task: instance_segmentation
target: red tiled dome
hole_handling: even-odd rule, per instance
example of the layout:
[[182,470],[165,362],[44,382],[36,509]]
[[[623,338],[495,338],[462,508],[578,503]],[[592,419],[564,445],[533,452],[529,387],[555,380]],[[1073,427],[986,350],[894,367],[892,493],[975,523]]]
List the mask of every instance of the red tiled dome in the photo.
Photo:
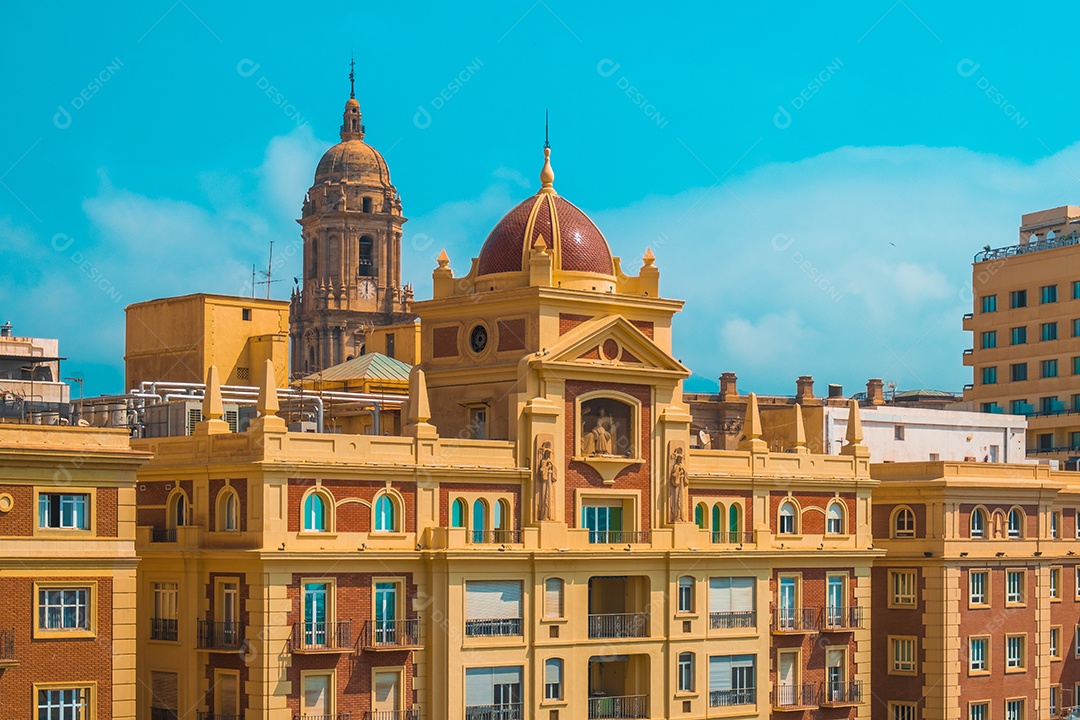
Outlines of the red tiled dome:
[[563,271],[592,273],[610,276],[614,275],[612,255],[608,243],[599,229],[579,208],[557,194],[542,191],[518,205],[505,215],[490,232],[481,249],[478,261],[478,276],[527,270],[529,253],[538,236],[542,237],[547,246],[553,253],[554,267]]

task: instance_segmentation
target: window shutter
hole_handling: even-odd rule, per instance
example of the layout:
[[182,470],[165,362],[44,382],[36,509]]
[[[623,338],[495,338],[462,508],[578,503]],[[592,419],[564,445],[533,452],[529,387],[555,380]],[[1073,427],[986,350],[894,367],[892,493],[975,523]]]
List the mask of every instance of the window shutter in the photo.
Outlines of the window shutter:
[[466,706],[481,706],[492,705],[494,701],[493,682],[493,668],[466,668],[465,701]]
[[551,618],[559,618],[563,617],[563,581],[558,578],[548,578],[545,583],[544,616]]
[[151,671],[151,686],[152,694],[151,707],[174,711],[178,710],[178,675],[174,673]]
[[710,578],[709,601],[709,613],[731,612],[731,578]]
[[550,660],[547,660],[545,664],[545,683],[550,684],[554,684],[561,683],[562,668],[562,664],[561,660],[554,659]]
[[731,610],[737,612],[749,612],[754,610],[754,578],[745,577],[731,578]]
[[731,689],[731,667],[730,656],[714,656],[709,658],[709,691],[721,691]]
[[494,668],[492,672],[492,685],[515,684],[521,685],[522,674],[522,670],[521,666],[507,666],[503,667]]
[[466,585],[466,620],[503,619],[522,618],[522,583],[518,581],[468,581]]

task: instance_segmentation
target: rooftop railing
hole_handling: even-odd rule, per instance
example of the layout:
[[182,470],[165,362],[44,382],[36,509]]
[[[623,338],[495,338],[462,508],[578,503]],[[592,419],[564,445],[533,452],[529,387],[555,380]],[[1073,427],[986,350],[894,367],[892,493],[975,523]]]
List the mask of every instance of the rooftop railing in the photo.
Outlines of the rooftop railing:
[[974,263],[1000,259],[1080,244],[1080,234],[1074,233],[1067,236],[1057,237],[1050,239],[1042,239],[994,249],[987,248],[974,255]]

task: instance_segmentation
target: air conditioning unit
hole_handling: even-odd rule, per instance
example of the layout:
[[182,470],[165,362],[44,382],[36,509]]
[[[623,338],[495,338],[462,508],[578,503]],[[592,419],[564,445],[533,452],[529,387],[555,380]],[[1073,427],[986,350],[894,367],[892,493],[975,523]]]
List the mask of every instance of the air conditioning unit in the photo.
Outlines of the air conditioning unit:
[[288,424],[288,430],[292,432],[317,433],[317,423],[310,421],[302,421],[300,422],[293,422]]

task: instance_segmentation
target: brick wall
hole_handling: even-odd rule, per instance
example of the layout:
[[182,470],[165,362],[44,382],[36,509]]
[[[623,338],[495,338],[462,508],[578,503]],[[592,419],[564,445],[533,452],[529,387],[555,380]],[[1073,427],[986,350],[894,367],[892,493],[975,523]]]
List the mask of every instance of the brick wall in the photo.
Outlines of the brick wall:
[[[917,703],[917,717],[922,717],[925,706],[923,699],[924,678],[922,672],[925,655],[923,616],[925,612],[924,596],[926,581],[922,570],[916,567],[916,602],[914,606],[901,608],[889,608],[891,589],[889,578],[889,569],[912,569],[899,566],[875,565],[871,574],[871,599],[873,631],[871,639],[871,672],[873,693],[871,713],[873,720],[892,720],[888,713],[887,702],[892,701]],[[889,648],[888,639],[890,635],[918,637],[916,660],[916,672],[914,676],[889,674]]]
[[836,493],[820,492],[794,492],[789,496],[787,492],[775,491],[770,493],[769,524],[773,532],[777,532],[778,517],[780,505],[789,497],[793,497],[802,512],[799,526],[801,534],[825,534],[825,528],[827,508],[835,500],[842,502],[845,508],[845,520],[848,534],[854,534],[856,525],[856,499],[854,493],[844,493],[837,497]]
[[[520,485],[505,483],[501,484],[479,483],[440,483],[439,490],[439,523],[441,527],[450,527],[450,506],[455,496],[463,492],[475,493],[480,492],[495,494],[500,493],[508,493],[512,495],[512,510],[513,520],[511,529],[521,528],[521,494],[522,490]],[[472,517],[472,509],[471,504],[467,507],[468,517]]]
[[33,487],[28,485],[0,485],[0,493],[10,494],[14,502],[12,510],[6,513],[0,513],[0,536],[17,537],[32,536],[37,511],[33,504]]
[[[875,538],[891,538],[891,519],[893,509],[899,506],[898,504],[875,504],[872,510],[872,533]],[[916,522],[915,537],[922,538],[926,536],[926,508],[924,504],[907,504],[914,511]]]
[[[369,532],[373,529],[372,520],[372,504],[377,493],[386,487],[386,482],[364,481],[323,480],[322,487],[333,496],[335,504],[335,532]],[[288,526],[290,532],[300,532],[301,503],[306,492],[316,484],[313,479],[290,479],[288,493]],[[393,483],[392,488],[401,495],[404,502],[403,514],[404,532],[415,532],[415,514],[416,491],[415,483]],[[346,500],[363,500],[366,504],[355,502],[340,503]]]

